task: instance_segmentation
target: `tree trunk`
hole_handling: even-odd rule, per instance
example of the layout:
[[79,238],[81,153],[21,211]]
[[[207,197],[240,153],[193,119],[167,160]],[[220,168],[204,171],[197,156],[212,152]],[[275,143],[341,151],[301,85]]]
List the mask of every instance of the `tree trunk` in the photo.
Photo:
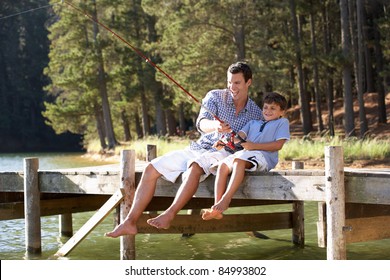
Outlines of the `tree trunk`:
[[161,83],[154,83],[157,87],[153,90],[155,93],[155,106],[156,114],[155,112],[156,122],[156,132],[158,136],[165,136],[167,133],[167,129],[165,119],[165,114],[163,110],[161,102],[163,98],[162,89],[163,91]]
[[301,117],[303,128],[304,135],[307,135],[313,130],[310,109],[308,99],[305,91],[303,78],[303,72],[301,54],[300,44],[298,30],[298,26],[296,13],[295,0],[290,0],[290,9],[292,20],[293,32],[294,36],[294,40],[296,59],[297,74],[298,78],[299,95],[300,99],[299,99],[301,111]]
[[136,112],[135,113],[135,119],[136,131],[138,138],[138,139],[142,139],[144,136],[143,131],[141,126],[141,122],[138,111]]
[[127,142],[131,140],[132,138],[131,134],[129,121],[125,111],[123,110],[121,113],[121,117],[123,129],[124,135],[124,141]]
[[244,17],[242,13],[242,9],[240,12],[233,11],[233,40],[236,46],[237,50],[236,55],[236,59],[237,61],[244,60],[245,58],[245,34]]
[[349,24],[348,1],[346,0],[340,0],[340,7],[341,29],[341,37],[342,49],[344,58],[343,71],[344,102],[344,106],[345,116],[344,118],[345,122],[345,137],[355,136],[354,114],[353,107],[352,85],[351,70],[351,60],[350,56],[351,52],[351,42],[349,30]]
[[362,16],[363,14],[363,5],[362,0],[356,0],[357,8],[357,15],[358,37],[358,94],[359,112],[360,128],[360,138],[363,139],[368,130],[368,128],[365,110],[364,97],[363,87],[364,67],[364,44],[363,29],[364,25]]
[[311,34],[312,44],[313,66],[314,90],[314,93],[316,101],[316,109],[317,115],[318,131],[320,132],[324,130],[324,127],[322,119],[321,100],[320,92],[319,87],[318,68],[317,55],[317,48],[316,44],[315,25],[314,14],[315,13],[311,12],[310,17]]
[[166,110],[165,111],[166,119],[168,130],[169,135],[171,136],[176,135],[180,135],[180,132],[184,132],[184,130],[178,131],[177,132],[177,128],[175,116],[174,112],[170,109]]
[[[107,139],[108,141],[108,149],[113,149],[117,144],[113,128],[110,109],[107,91],[106,79],[105,77],[106,73],[105,73],[103,57],[101,48],[97,38],[99,33],[99,27],[95,21],[93,25],[94,35],[94,40],[96,48],[98,59],[99,91],[101,96],[104,121]],[[97,22],[97,15],[96,4],[95,0],[93,0],[93,19]]]
[[[376,86],[378,94],[378,123],[386,124],[387,122],[386,106],[385,101],[385,87],[384,80],[382,76],[384,69],[384,63],[383,65],[384,58],[381,43],[381,35],[379,31],[379,28],[376,21],[374,19],[373,23],[374,41],[375,54],[376,66]],[[375,16],[379,16],[381,9],[380,10],[381,5],[375,0],[373,9]]]
[[372,0],[368,1],[364,1],[361,3],[362,7],[361,19],[362,29],[363,47],[364,51],[365,63],[366,67],[365,68],[365,76],[366,86],[365,90],[362,91],[364,92],[374,92],[375,90],[373,76],[372,59],[370,51],[368,42],[372,40],[373,39],[369,37],[369,28],[367,24],[367,14],[365,8],[364,9],[365,2],[370,2]]
[[[185,132],[187,128],[186,126],[185,119],[184,106],[183,101],[180,105],[179,112],[179,127],[181,132]],[[183,136],[183,133],[181,133],[181,136]]]
[[105,140],[106,138],[104,123],[104,119],[101,111],[101,107],[97,104],[95,104],[94,107],[95,116],[96,122],[96,126],[99,138],[101,148],[104,150],[107,148],[107,145]]

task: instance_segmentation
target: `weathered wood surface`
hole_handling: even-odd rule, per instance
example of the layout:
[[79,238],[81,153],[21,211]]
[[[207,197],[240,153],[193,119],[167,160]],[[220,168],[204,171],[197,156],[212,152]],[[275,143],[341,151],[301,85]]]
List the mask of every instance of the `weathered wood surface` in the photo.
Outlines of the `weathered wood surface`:
[[121,202],[123,198],[123,194],[122,189],[119,189],[93,216],[73,235],[71,239],[70,239],[57,251],[56,256],[65,256],[79,244],[88,234],[90,232],[106,217],[107,217],[110,212]]
[[[291,170],[287,171],[275,171],[267,173],[248,173],[243,183],[233,198],[252,199],[289,200],[321,201],[325,201],[325,172],[321,170]],[[110,170],[94,169],[77,170],[39,171],[39,183],[41,193],[99,194],[105,194],[112,195],[119,187],[120,181],[119,166],[113,166]],[[351,171],[345,171],[346,202],[380,204],[390,205],[390,170],[363,172]],[[23,172],[0,172],[0,192],[23,192]],[[156,196],[171,197],[175,195],[180,184],[180,178],[175,185],[160,178],[156,192]],[[196,197],[213,197],[213,182],[215,178],[211,177],[200,184]],[[140,168],[136,168],[136,184],[140,177]]]
[[346,259],[346,243],[343,229],[345,224],[345,187],[344,172],[343,168],[344,164],[343,157],[343,151],[341,146],[335,147],[325,147],[325,164],[326,168],[325,172],[326,180],[326,202],[327,224],[327,260]]
[[[92,211],[99,209],[110,197],[107,195],[80,195],[76,196],[61,198],[52,198],[44,199],[43,200],[41,196],[40,205],[40,215],[45,216],[56,215],[66,213],[74,213]],[[24,203],[22,199],[21,201],[17,202],[0,203],[0,220],[19,219],[24,218]]]
[[287,229],[292,228],[292,212],[275,212],[273,213],[241,214],[236,214],[224,215],[224,218],[220,220],[206,221],[201,218],[201,215],[177,215],[170,228],[166,229],[158,229],[147,224],[147,219],[157,216],[155,214],[144,214],[137,223],[138,233],[185,233],[189,232],[204,233],[227,232],[241,232],[257,230],[266,230]]

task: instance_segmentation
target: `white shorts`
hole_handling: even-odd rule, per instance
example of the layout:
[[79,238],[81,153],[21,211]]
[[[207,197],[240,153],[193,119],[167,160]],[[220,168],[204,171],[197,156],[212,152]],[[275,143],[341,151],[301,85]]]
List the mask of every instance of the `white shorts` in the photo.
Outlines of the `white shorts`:
[[210,172],[215,175],[217,171],[219,165],[223,163],[227,165],[230,171],[231,172],[232,172],[233,164],[235,159],[240,159],[249,162],[253,164],[253,167],[245,170],[248,171],[268,171],[268,165],[266,160],[261,151],[249,150],[242,150],[230,155],[223,159],[218,163],[210,167]]
[[189,161],[199,157],[204,153],[208,151],[204,149],[200,150],[190,150],[188,147],[187,149],[174,151],[168,153],[162,156],[156,158],[151,161],[151,163],[156,170],[162,175],[163,179],[167,180],[174,183],[181,173],[186,171],[189,165],[188,164]]
[[[200,182],[204,181],[210,174],[213,174],[210,169],[213,166],[217,165],[219,161],[220,161],[227,157],[230,153],[223,149],[222,149],[218,151],[208,151],[202,154],[196,158],[191,159],[188,163],[187,169],[191,164],[196,163],[203,169],[204,173],[200,178]],[[187,172],[184,172],[183,176],[183,180],[188,176]]]

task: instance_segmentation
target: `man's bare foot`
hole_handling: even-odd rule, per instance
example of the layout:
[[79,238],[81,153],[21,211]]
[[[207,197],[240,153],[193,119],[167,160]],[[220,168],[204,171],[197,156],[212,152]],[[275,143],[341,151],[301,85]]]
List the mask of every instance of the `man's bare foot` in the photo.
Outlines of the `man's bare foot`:
[[124,221],[124,222],[116,226],[114,230],[110,232],[105,233],[105,236],[114,238],[125,235],[133,235],[137,234],[137,229],[136,224],[134,224],[129,221]]
[[147,222],[150,225],[159,229],[167,229],[169,228],[171,223],[174,218],[174,214],[173,216],[170,214],[166,212],[164,212],[158,216],[154,218],[148,219]]
[[202,215],[202,219],[205,220],[217,219],[221,219],[223,218],[223,214],[220,211],[212,209],[206,209]]

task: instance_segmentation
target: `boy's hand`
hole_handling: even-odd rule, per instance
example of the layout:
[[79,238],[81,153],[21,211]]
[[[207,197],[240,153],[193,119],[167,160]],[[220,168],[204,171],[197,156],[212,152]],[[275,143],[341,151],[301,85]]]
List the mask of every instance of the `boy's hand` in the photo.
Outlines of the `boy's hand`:
[[247,142],[249,141],[246,142],[242,142],[240,145],[246,150],[252,150],[256,149],[254,147],[255,143],[251,142]]

